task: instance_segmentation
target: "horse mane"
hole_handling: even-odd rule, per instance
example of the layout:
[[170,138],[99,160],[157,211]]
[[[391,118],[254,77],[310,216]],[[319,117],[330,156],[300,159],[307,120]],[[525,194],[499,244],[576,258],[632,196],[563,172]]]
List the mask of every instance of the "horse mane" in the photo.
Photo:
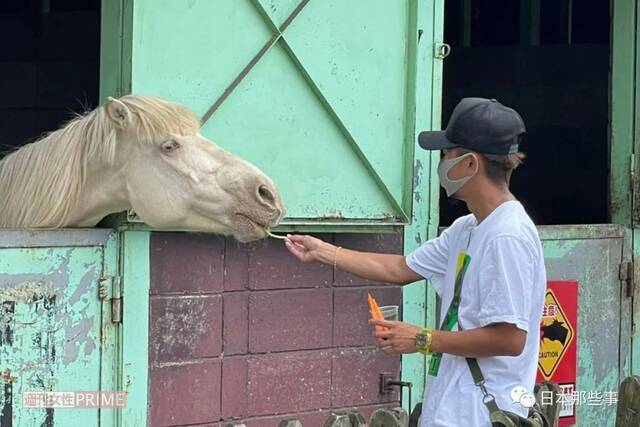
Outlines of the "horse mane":
[[[69,215],[77,205],[89,174],[89,164],[94,161],[100,161],[113,166],[116,157],[117,143],[119,131],[107,114],[105,107],[101,107],[77,116],[60,129],[50,133],[10,154],[0,161],[0,228],[58,228],[68,225]],[[125,130],[134,132],[138,143],[148,144],[173,134],[186,135],[197,133],[201,122],[184,106],[153,97],[138,95],[128,95],[118,99],[132,112],[132,128]]]

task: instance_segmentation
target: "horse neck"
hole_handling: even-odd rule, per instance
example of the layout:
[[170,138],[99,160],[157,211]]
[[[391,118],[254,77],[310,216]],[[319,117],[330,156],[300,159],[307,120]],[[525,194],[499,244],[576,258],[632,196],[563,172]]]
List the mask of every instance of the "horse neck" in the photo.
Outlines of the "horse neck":
[[128,204],[121,197],[125,184],[118,172],[120,168],[104,156],[88,154],[96,151],[96,146],[86,145],[102,143],[89,135],[79,134],[72,135],[68,130],[55,132],[39,141],[25,146],[0,162],[0,200],[5,202],[0,204],[0,228],[45,228],[94,226],[103,217],[110,213],[126,209]]
[[126,182],[124,172],[122,168],[110,166],[106,167],[105,166],[88,171],[85,183],[80,194],[76,208],[70,213],[69,217],[68,226],[75,227],[94,227],[101,219],[110,214],[120,212],[131,209],[126,193]]

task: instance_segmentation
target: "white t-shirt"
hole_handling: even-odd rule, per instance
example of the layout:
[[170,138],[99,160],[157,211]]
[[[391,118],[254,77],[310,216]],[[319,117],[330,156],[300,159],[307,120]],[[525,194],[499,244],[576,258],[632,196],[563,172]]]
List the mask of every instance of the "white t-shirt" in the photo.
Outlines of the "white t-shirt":
[[[469,330],[500,322],[510,323],[527,332],[526,346],[518,357],[508,356],[477,358],[485,379],[488,392],[494,395],[499,408],[527,416],[528,408],[512,400],[512,390],[520,385],[533,395],[538,360],[540,327],[546,289],[546,274],[542,249],[537,230],[519,201],[510,201],[502,204],[478,225],[474,215],[468,215],[458,219],[436,239],[428,241],[406,258],[407,266],[431,282],[442,301],[439,327],[453,298],[458,254],[463,251],[471,257],[462,285],[458,319],[462,329]],[[428,375],[422,413],[422,427],[452,427],[457,426],[490,427],[489,412],[482,401],[482,392],[474,383],[465,358],[443,353],[437,376]]]

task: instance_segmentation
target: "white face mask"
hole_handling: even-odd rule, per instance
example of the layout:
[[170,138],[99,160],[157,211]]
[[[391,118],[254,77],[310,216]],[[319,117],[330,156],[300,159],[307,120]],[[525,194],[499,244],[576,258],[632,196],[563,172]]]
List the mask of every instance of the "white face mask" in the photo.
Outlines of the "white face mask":
[[451,169],[465,158],[474,155],[473,153],[467,153],[452,159],[442,158],[438,166],[438,173],[440,184],[445,190],[448,197],[450,197],[462,188],[464,184],[472,178],[478,171],[477,167],[473,174],[454,181],[448,177],[448,174]]

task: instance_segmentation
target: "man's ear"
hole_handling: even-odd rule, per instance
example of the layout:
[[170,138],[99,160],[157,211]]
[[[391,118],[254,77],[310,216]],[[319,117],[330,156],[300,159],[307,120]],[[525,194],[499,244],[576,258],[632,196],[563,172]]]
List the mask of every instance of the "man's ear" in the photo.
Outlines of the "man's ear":
[[482,160],[479,154],[474,152],[473,156],[469,156],[469,165],[467,165],[471,168],[474,168],[476,172],[475,171],[476,175],[482,168]]
[[118,128],[123,130],[129,127],[132,120],[132,116],[131,112],[127,106],[122,102],[115,98],[109,97],[105,106],[106,111],[107,115]]

